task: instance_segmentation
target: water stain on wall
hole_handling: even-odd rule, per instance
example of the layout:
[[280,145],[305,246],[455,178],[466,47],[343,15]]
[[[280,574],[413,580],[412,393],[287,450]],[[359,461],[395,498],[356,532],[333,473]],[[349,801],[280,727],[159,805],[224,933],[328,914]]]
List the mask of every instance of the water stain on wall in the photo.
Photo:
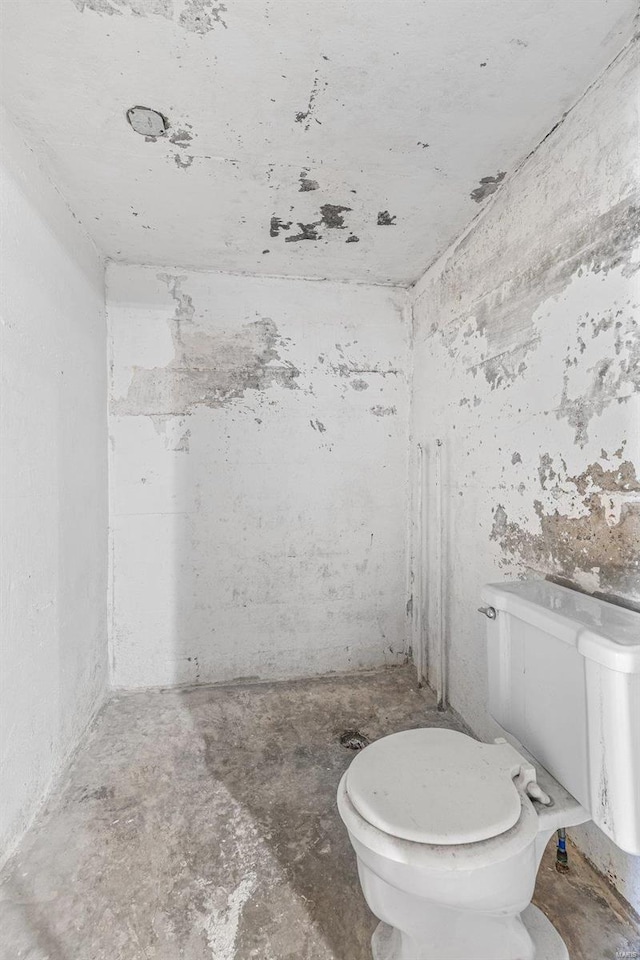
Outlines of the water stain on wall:
[[539,521],[539,532],[533,532],[510,518],[501,503],[495,508],[490,539],[496,541],[507,556],[542,574],[558,576],[579,586],[596,578],[599,592],[636,599],[640,608],[640,483],[633,464],[629,461],[622,462],[615,468],[603,466],[600,462],[591,463],[578,475],[567,475],[563,466],[554,468],[552,459],[546,454],[540,458],[539,475],[541,490],[552,492],[554,499],[563,500],[569,515],[558,508],[548,509],[540,499],[534,500],[534,509]]
[[112,401],[114,413],[129,416],[186,416],[198,407],[219,408],[230,401],[243,397],[247,390],[263,391],[275,385],[295,390],[300,372],[293,364],[282,359],[278,350],[282,340],[273,319],[265,318],[242,324],[238,329],[208,333],[193,323],[194,308],[191,297],[181,291],[184,278],[161,275],[176,303],[175,315],[169,320],[175,356],[166,366],[148,369],[135,366],[126,397]]

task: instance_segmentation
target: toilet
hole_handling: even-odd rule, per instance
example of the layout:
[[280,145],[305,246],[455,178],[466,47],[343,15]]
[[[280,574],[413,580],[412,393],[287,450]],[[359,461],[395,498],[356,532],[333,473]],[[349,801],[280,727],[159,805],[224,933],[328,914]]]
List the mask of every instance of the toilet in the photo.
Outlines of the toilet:
[[403,731],[375,741],[355,757],[338,786],[338,808],[356,855],[360,883],[367,904],[380,922],[372,938],[373,960],[569,960],[565,943],[545,915],[531,903],[539,864],[547,842],[556,830],[593,820],[620,849],[640,855],[640,614],[544,580],[488,585],[482,591],[488,648],[488,709],[507,736],[486,744],[457,731],[436,727]]

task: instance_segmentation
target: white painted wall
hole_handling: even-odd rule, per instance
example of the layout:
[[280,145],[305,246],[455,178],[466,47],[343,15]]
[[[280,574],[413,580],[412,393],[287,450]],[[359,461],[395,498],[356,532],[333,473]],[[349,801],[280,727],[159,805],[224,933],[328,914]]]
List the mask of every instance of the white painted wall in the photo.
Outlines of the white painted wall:
[[2,661],[0,703],[1,796],[0,803],[0,849],[6,855],[30,822],[52,782],[74,748],[102,699],[107,676],[106,608],[107,569],[106,340],[102,265],[93,247],[54,188],[41,171],[8,117],[0,116],[2,154],[0,191],[2,266],[0,295],[2,358],[0,371],[1,415],[0,491],[2,539],[0,594],[2,613]]
[[[512,179],[508,180],[464,236],[427,272],[414,290],[414,332],[413,445],[443,440],[447,550],[445,578],[451,702],[477,733],[488,738],[498,733],[486,710],[487,695],[484,620],[476,612],[482,583],[504,579],[553,576],[590,592],[599,592],[640,607],[640,366],[638,212],[638,53],[632,50],[618,60]],[[578,832],[583,849],[632,904],[640,905],[640,859],[624,856],[593,826]],[[414,489],[414,569],[419,578],[417,509]],[[428,555],[434,551],[432,513],[427,518]],[[420,585],[416,581],[416,617],[420,608]]]
[[112,677],[116,688],[231,680],[242,677],[283,678],[370,667],[402,660],[407,652],[405,618],[408,414],[408,329],[405,292],[387,288],[109,265],[107,276],[107,300],[113,366],[110,411],[112,526]]

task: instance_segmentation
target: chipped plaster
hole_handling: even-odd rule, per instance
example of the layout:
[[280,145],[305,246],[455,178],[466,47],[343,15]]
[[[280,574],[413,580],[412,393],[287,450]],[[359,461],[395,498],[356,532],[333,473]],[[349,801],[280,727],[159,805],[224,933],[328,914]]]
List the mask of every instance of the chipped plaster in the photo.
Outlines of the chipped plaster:
[[[638,81],[637,50],[632,44],[512,178],[507,176],[471,228],[430,268],[414,290],[414,374],[412,432],[428,452],[425,485],[433,491],[433,444],[441,442],[444,491],[446,618],[448,624],[450,696],[453,704],[481,737],[499,735],[486,710],[485,636],[474,608],[483,582],[544,576],[640,610],[640,270],[639,196],[637,191]],[[595,828],[582,828],[578,838],[598,867],[610,871],[617,888],[633,903],[640,897],[640,877],[631,859],[614,848]],[[416,630],[420,612],[433,596],[433,586],[425,597],[415,596],[411,616]],[[414,511],[413,543],[419,542],[421,521]],[[421,522],[434,524],[433,507]],[[429,564],[434,564],[432,539],[427,550]],[[414,649],[421,639],[413,632]]]
[[175,356],[165,366],[146,369],[134,367],[126,396],[112,401],[115,414],[126,416],[180,417],[190,414],[199,406],[215,408],[243,397],[247,390],[265,390],[274,385],[297,390],[296,378],[301,374],[293,363],[282,359],[277,348],[283,344],[275,324],[270,318],[262,318],[243,324],[235,331],[221,331],[213,336],[194,323],[195,310],[191,296],[182,292],[182,283],[188,278],[159,274],[158,279],[166,283],[173,298],[177,303],[174,314],[169,321]]
[[141,18],[153,18],[160,17],[175,23],[184,30],[200,35],[204,35],[217,26],[227,27],[223,15],[227,9],[225,5],[215,0],[70,0],[82,14],[86,11],[100,15],[113,16],[130,15]]

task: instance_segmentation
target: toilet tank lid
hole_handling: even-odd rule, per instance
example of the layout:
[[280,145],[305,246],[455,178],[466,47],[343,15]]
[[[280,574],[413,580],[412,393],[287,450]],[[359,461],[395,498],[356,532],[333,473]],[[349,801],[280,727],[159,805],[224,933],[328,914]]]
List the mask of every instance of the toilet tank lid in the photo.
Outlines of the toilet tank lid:
[[519,582],[487,584],[482,591],[482,599],[499,611],[503,611],[576,647],[580,654],[613,670],[626,673],[640,673],[640,613],[601,599],[543,580],[532,580]]

